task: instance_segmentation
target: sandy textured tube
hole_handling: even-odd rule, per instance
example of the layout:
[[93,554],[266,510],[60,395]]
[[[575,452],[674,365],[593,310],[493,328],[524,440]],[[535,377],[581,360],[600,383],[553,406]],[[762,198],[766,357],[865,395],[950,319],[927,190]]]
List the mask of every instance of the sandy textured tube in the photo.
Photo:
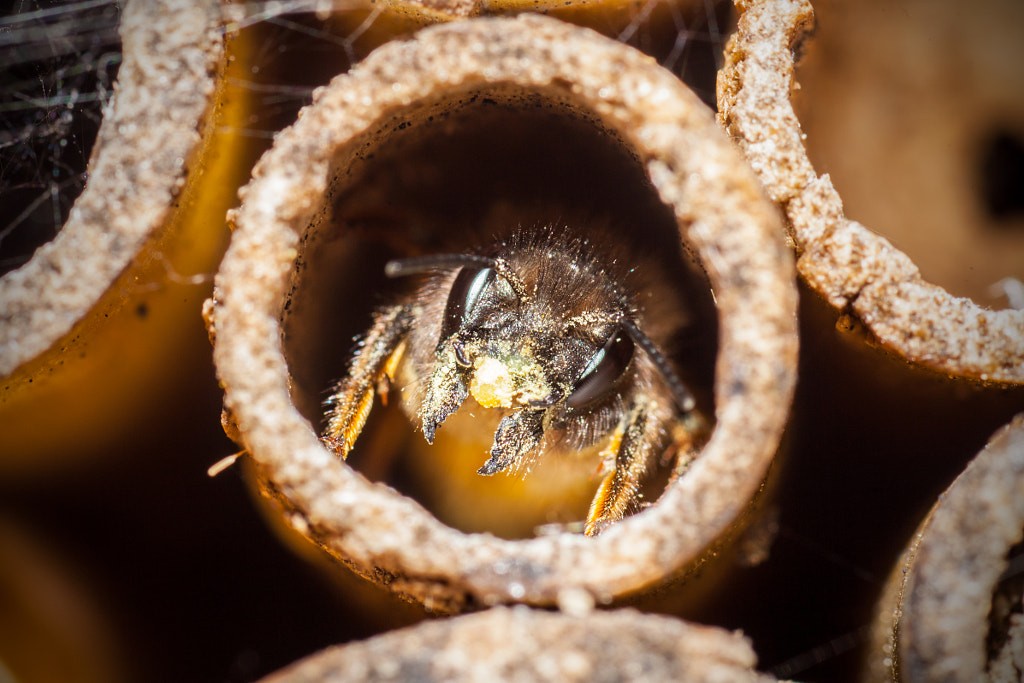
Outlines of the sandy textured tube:
[[[1015,293],[1024,277],[1024,213],[1020,209],[1016,166],[1024,140],[1024,50],[1020,29],[1024,24],[1024,4],[1011,0],[982,0],[964,12],[958,0],[903,0],[897,9],[889,0],[868,0],[851,4],[815,4],[817,26],[796,68],[801,87],[792,99],[804,132],[808,155],[820,169],[825,167],[842,197],[847,216],[855,216],[911,256],[925,279],[987,307],[1024,309],[1024,298]],[[954,36],[959,49],[948,50],[948,41],[934,41],[936,35]]]
[[38,249],[30,262],[0,279],[0,425],[0,470],[5,474],[40,474],[71,462],[118,455],[109,444],[147,419],[158,419],[168,397],[181,384],[181,359],[205,351],[197,316],[229,236],[224,216],[238,187],[247,179],[257,153],[242,133],[253,100],[236,79],[226,79],[238,67],[227,64],[228,42],[240,65],[249,40],[225,35],[219,2],[157,1],[140,0],[126,7],[121,27],[124,51],[115,97],[105,112],[88,171],[89,181],[56,239]]
[[296,683],[300,681],[475,681],[486,680],[581,681],[608,680],[744,681],[767,683],[775,678],[754,671],[756,657],[748,642],[739,634],[712,627],[693,625],[674,619],[626,610],[571,615],[519,607],[496,607],[482,613],[429,622],[353,644],[326,649],[262,680],[266,683]]
[[[410,41],[390,43],[316,93],[314,102],[261,160],[233,218],[236,227],[207,311],[215,339],[215,361],[235,433],[254,459],[266,490],[292,526],[361,574],[438,610],[457,610],[466,605],[515,601],[552,605],[565,590],[582,590],[603,601],[647,586],[679,571],[730,530],[761,486],[785,424],[794,385],[797,347],[794,274],[779,219],[746,165],[716,125],[712,113],[671,74],[637,51],[591,32],[546,17],[524,16],[513,19],[478,19],[425,29]],[[296,258],[309,234],[330,224],[328,197],[338,196],[358,160],[367,158],[400,125],[406,129],[472,93],[517,93],[585,114],[618,137],[643,165],[663,202],[673,210],[682,237],[703,263],[716,298],[719,321],[715,390],[716,428],[700,459],[668,489],[657,505],[610,528],[594,539],[568,533],[509,542],[484,534],[462,534],[440,523],[417,503],[382,485],[371,484],[323,448],[314,429],[293,404],[281,338],[283,305],[298,276]]]
[[[428,21],[448,21],[480,16],[522,11],[544,12],[554,10],[585,7],[594,12],[611,11],[629,5],[628,0],[602,0],[596,3],[585,0],[386,0],[380,4],[387,12]],[[352,3],[347,0],[323,0],[323,7],[338,10],[351,9]],[[677,3],[682,8],[697,4],[691,0]]]
[[814,19],[807,0],[787,0],[780,2],[737,2],[741,13],[738,28],[727,49],[727,63],[718,76],[719,119],[742,148],[769,194],[786,211],[799,257],[797,266],[802,277],[834,307],[859,319],[883,345],[911,361],[942,372],[987,381],[1018,384],[1024,381],[1024,310],[985,310],[969,299],[954,297],[942,288],[923,280],[913,261],[886,240],[844,215],[841,200],[827,175],[818,176],[805,154],[800,124],[789,100],[795,87],[793,50]]
[[885,681],[1016,681],[1024,662],[1024,628],[1019,550],[1015,552],[1024,537],[1024,415],[1019,415],[996,434],[944,494],[919,529],[892,576],[878,610],[867,668],[870,680]]
[[42,354],[80,322],[165,221],[197,157],[202,139],[200,127],[216,91],[215,75],[223,57],[223,38],[220,32],[220,8],[216,2],[195,3],[167,0],[130,2],[126,5],[121,27],[123,54],[112,107],[106,110],[89,166],[89,181],[56,238],[39,248],[28,263],[0,279],[0,376],[10,375],[16,368]]

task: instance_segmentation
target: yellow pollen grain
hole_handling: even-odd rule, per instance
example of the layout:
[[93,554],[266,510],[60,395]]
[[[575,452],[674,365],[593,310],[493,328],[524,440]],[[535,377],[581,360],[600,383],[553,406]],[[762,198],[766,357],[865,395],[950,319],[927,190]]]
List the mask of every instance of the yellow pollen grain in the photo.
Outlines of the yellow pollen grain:
[[512,407],[515,390],[513,378],[507,366],[498,360],[491,358],[484,358],[477,361],[473,378],[469,388],[472,396],[482,407]]

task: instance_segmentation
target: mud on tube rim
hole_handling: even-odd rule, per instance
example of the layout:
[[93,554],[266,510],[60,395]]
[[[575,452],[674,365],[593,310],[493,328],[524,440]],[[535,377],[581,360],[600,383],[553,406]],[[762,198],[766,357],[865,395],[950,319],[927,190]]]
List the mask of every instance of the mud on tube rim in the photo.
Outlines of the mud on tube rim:
[[[455,610],[465,603],[553,603],[561,590],[586,590],[601,601],[635,590],[666,577],[690,562],[744,512],[764,479],[788,415],[795,379],[797,350],[795,273],[775,208],[766,200],[748,167],[716,125],[712,114],[677,78],[637,51],[595,33],[547,17],[526,15],[511,19],[478,19],[427,28],[409,41],[389,43],[317,93],[295,125],[281,133],[256,168],[233,217],[236,227],[207,310],[215,339],[215,364],[225,392],[225,406],[269,493],[292,526],[359,573],[429,606]],[[446,92],[456,95],[501,84],[566,98],[594,114],[632,146],[708,272],[720,314],[715,386],[717,428],[700,458],[653,507],[606,530],[597,539],[567,534],[516,541],[459,532],[443,525],[417,503],[384,486],[370,483],[323,448],[314,429],[291,403],[281,337],[282,308],[301,237],[325,202],[332,157],[362,134],[401,109]]]

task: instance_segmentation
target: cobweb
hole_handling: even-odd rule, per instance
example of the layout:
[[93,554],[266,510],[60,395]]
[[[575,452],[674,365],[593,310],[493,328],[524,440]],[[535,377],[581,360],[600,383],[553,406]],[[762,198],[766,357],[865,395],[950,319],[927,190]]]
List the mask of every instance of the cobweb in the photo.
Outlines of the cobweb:
[[78,3],[18,2],[14,13],[0,19],[0,113],[0,275],[26,262],[36,247],[54,237],[66,219],[74,201],[85,186],[87,162],[98,130],[104,106],[109,102],[121,58],[120,39],[117,31],[121,7],[109,0],[88,0]]
[[[18,0],[8,14],[0,17],[0,155],[0,275],[27,262],[37,247],[56,236],[87,179],[86,167],[105,107],[110,101],[121,57],[118,27],[123,0],[85,0],[69,3],[52,0]],[[266,71],[233,83],[252,90],[262,101],[261,115],[240,133],[270,139],[275,131],[288,124],[300,107],[310,102],[312,90],[366,55],[382,39],[375,29],[383,10],[356,1],[347,9],[343,3],[309,0],[285,2],[255,2],[232,6],[226,31],[254,30],[262,32],[262,50],[253,61]],[[721,57],[730,15],[729,3],[701,0],[696,8],[662,0],[631,4],[591,23],[593,28],[656,56],[663,65],[680,75],[709,105],[714,105],[714,71]],[[571,9],[553,13],[574,22],[588,15],[588,9]],[[409,34],[421,24],[400,21],[390,31]],[[327,64],[326,69],[289,70],[287,64]],[[331,20],[323,21],[328,10],[334,13]]]

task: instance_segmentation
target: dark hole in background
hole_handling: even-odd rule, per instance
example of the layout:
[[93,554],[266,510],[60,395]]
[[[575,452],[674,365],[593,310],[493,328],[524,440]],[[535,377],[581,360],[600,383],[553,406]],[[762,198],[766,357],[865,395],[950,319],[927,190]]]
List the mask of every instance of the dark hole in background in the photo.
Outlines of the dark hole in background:
[[[706,414],[712,415],[712,387],[718,323],[708,285],[695,258],[683,253],[673,212],[661,202],[639,162],[616,138],[600,129],[596,123],[536,95],[480,92],[466,95],[462,101],[408,121],[397,119],[387,125],[386,142],[368,153],[355,185],[334,191],[334,224],[300,256],[301,281],[287,306],[285,349],[293,379],[294,400],[312,424],[325,425],[323,403],[334,383],[346,374],[355,337],[368,331],[372,311],[416,286],[413,278],[390,281],[382,275],[386,259],[410,254],[464,252],[518,226],[564,225],[581,238],[594,234],[593,222],[609,225],[619,245],[628,241],[671,276],[691,307],[689,324],[673,342],[674,359]],[[379,402],[349,462],[372,478],[379,478],[427,504],[401,471],[374,461],[363,444],[375,443],[376,425],[385,419],[391,447],[402,449],[394,430],[405,430],[404,439],[422,439],[407,421],[384,417]]]
[[[113,93],[113,86],[121,60],[119,35],[120,7],[114,3],[67,10],[58,2],[29,3],[22,11],[62,8],[56,15],[30,22],[18,21],[16,15],[0,17],[0,26],[8,29],[0,33],[0,185],[0,276],[26,263],[38,247],[51,239],[60,231],[76,198],[86,186],[85,169],[101,123],[101,111]],[[46,34],[38,35],[45,25]]]
[[[1009,17],[1024,4],[999,0],[975,3],[970,12],[959,12],[956,2],[815,2],[815,29],[800,47],[803,57],[796,65],[797,88],[791,98],[802,127],[809,159],[819,174],[827,172],[842,201],[846,216],[868,227],[913,260],[924,280],[994,311],[1018,306],[1016,280],[1024,279],[1020,213],[1014,213],[1006,142],[1024,140],[1021,78],[1012,75],[1021,61],[1022,21]],[[941,35],[957,42],[957,51],[944,50]],[[879,40],[873,26],[884,26],[892,39]]]
[[993,225],[997,228],[1020,225],[1019,220],[1024,217],[1024,139],[1019,135],[1007,130],[997,130],[981,143],[979,177],[981,194],[985,209],[994,220]]
[[989,661],[995,660],[1003,649],[1009,645],[1011,621],[1014,615],[1020,615],[1024,610],[1022,599],[1024,595],[1024,540],[1014,545],[1006,554],[1007,567],[999,581],[988,618],[989,629],[986,640],[986,652]]

